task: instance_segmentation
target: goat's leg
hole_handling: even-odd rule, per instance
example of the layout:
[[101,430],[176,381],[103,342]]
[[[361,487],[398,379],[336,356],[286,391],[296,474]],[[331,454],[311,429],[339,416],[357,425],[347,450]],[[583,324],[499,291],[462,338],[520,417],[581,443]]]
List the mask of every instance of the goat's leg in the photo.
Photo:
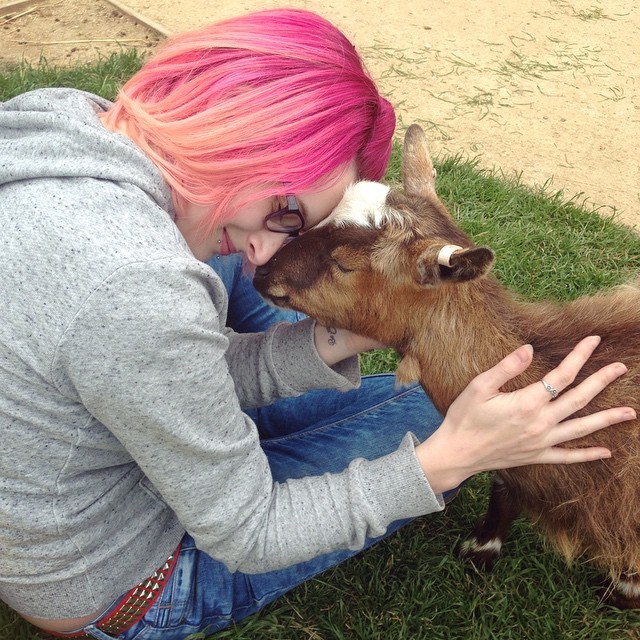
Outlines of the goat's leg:
[[472,533],[463,544],[460,553],[461,557],[472,561],[478,568],[489,571],[501,553],[502,546],[507,537],[513,521],[520,514],[520,505],[513,497],[503,480],[497,474],[493,475],[490,498],[487,511],[477,524]]
[[638,573],[629,571],[622,574],[619,579],[615,580],[608,579],[599,594],[601,601],[605,604],[613,606],[620,609],[640,609],[640,576]]

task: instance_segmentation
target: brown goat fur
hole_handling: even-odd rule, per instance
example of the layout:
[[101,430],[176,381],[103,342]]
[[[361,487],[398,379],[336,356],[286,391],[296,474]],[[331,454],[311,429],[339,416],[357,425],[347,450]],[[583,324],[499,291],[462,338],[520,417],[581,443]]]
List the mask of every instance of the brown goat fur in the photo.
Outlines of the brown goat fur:
[[[474,376],[490,368],[521,344],[531,343],[535,351],[533,365],[503,388],[506,392],[539,381],[564,358],[582,336],[601,335],[602,342],[579,375],[574,385],[606,364],[622,360],[629,371],[603,391],[578,415],[625,404],[640,409],[640,287],[633,283],[564,304],[549,302],[528,303],[518,298],[489,273],[494,257],[490,249],[475,246],[460,229],[435,194],[435,175],[422,130],[414,124],[406,133],[403,163],[404,191],[391,190],[386,198],[383,219],[369,225],[354,225],[337,215],[281,249],[266,266],[258,268],[254,282],[261,293],[276,304],[293,308],[318,319],[322,324],[345,328],[395,347],[402,357],[397,374],[402,381],[418,380],[443,414]],[[612,450],[612,459],[572,465],[536,465],[497,472],[488,511],[465,549],[467,554],[490,566],[512,519],[522,511],[537,524],[548,541],[569,561],[584,556],[608,573],[613,587],[606,593],[610,603],[623,607],[640,607],[640,426],[637,420],[616,425],[573,442],[569,446],[605,446]],[[450,267],[437,264],[438,250],[450,243],[464,248],[451,256]]]

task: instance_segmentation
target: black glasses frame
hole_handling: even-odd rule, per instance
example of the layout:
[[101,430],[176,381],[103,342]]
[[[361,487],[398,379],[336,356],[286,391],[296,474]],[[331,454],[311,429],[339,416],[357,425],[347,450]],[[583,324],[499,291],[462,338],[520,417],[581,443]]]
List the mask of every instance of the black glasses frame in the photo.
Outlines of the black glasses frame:
[[264,220],[265,227],[270,231],[278,233],[283,233],[287,234],[291,237],[296,237],[303,231],[305,222],[296,198],[292,195],[286,195],[287,204],[288,205],[266,216]]

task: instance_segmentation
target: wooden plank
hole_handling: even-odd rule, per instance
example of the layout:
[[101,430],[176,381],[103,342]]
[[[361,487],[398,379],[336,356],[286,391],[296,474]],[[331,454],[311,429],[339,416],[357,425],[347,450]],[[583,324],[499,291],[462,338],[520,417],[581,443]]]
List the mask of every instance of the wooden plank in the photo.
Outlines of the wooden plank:
[[0,4],[0,17],[3,16],[18,13],[23,10],[28,9],[32,5],[37,6],[35,5],[43,4],[43,0],[19,0],[6,4]]
[[125,4],[119,0],[103,0],[113,6],[124,14],[134,19],[150,29],[165,37],[170,37],[173,33],[162,25],[152,20],[147,18],[139,12]]

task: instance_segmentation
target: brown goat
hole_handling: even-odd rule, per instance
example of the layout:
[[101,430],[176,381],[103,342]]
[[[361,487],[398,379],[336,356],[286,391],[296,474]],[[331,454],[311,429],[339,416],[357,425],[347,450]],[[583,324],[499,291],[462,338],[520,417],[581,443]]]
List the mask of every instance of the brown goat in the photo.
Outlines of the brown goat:
[[[443,414],[470,381],[521,345],[529,342],[535,349],[534,362],[527,370],[502,388],[507,392],[541,380],[585,335],[601,335],[602,341],[574,384],[616,359],[625,363],[629,371],[597,396],[581,414],[624,404],[640,409],[640,287],[629,285],[567,303],[521,301],[488,273],[495,257],[489,249],[475,246],[459,228],[435,193],[435,173],[422,130],[414,124],[406,133],[403,159],[404,191],[390,190],[382,184],[362,182],[350,187],[331,218],[281,249],[267,264],[257,269],[254,282],[259,292],[275,304],[300,310],[328,326],[340,326],[394,347],[402,357],[397,374],[399,381],[418,380]],[[612,450],[612,459],[572,465],[535,465],[496,472],[488,511],[462,550],[481,565],[490,566],[497,556],[514,518],[523,511],[568,562],[583,556],[609,574],[610,584],[604,594],[610,604],[626,608],[640,608],[640,426],[637,420],[617,425],[573,442],[570,446],[605,446]],[[458,245],[451,257],[440,254],[444,245]]]

